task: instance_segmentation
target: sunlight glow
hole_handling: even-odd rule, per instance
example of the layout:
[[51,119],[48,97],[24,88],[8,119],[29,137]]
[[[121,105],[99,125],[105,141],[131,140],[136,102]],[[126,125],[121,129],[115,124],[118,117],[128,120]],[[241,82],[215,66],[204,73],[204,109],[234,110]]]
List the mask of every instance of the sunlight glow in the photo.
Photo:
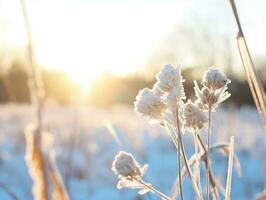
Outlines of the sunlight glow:
[[[109,73],[119,75],[125,75],[134,72],[142,72],[158,50],[162,41],[164,40],[176,25],[188,23],[186,16],[192,16],[199,11],[202,16],[207,16],[209,20],[216,16],[208,17],[216,13],[225,14],[229,10],[225,1],[220,8],[221,12],[207,7],[202,6],[202,1],[196,0],[187,1],[183,0],[160,0],[156,1],[144,0],[85,0],[26,0],[30,19],[32,26],[32,34],[34,43],[36,59],[43,67],[66,73],[86,91],[89,90],[91,83],[105,73]],[[12,47],[25,48],[25,32],[23,24],[21,9],[19,1],[11,0],[10,1],[0,0],[0,43],[3,48]],[[266,29],[263,27],[265,17],[263,7],[266,1],[261,1],[261,6],[254,7],[260,14],[253,12],[248,19],[243,17],[243,25],[247,27],[245,31],[251,51],[256,55],[265,55],[264,35]],[[181,48],[180,52],[180,59],[185,65],[195,61],[191,58],[191,51]],[[229,25],[224,31],[231,31],[229,35],[230,41],[236,32],[233,28],[235,24]],[[240,4],[240,14],[247,12],[245,9],[248,4]],[[212,0],[207,0],[203,2],[208,6]],[[205,21],[213,27],[212,20]],[[229,19],[230,23],[235,21]],[[183,43],[175,40],[176,43]]]
[[[119,5],[103,4],[85,4],[85,2],[79,3],[60,1],[41,1],[31,5],[30,10],[34,40],[37,58],[42,65],[48,68],[52,68],[66,72],[72,78],[82,86],[88,88],[89,84],[105,72],[122,75],[141,70],[160,41],[164,34],[166,34],[176,21],[177,13],[173,11],[177,8],[168,5],[164,7],[160,5],[156,5],[152,8],[145,4],[123,4]],[[149,9],[149,14],[146,13]]]

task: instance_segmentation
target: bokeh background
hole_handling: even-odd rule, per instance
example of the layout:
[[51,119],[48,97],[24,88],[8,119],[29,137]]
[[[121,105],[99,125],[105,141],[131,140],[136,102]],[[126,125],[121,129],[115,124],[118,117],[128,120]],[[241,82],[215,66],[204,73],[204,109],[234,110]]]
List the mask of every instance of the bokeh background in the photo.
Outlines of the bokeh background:
[[[140,197],[136,191],[124,190],[120,191],[116,190],[116,177],[111,171],[111,163],[114,156],[121,149],[131,152],[143,163],[151,165],[146,178],[164,192],[170,194],[177,170],[175,150],[168,137],[159,126],[150,126],[135,116],[133,109],[133,102],[139,90],[145,87],[151,87],[155,80],[154,76],[162,65],[169,63],[181,66],[187,97],[193,99],[193,80],[201,81],[204,71],[210,66],[215,66],[223,70],[232,81],[229,87],[232,96],[214,116],[213,135],[213,143],[224,141],[228,142],[231,135],[236,135],[236,150],[242,165],[242,177],[234,172],[232,192],[232,199],[252,199],[265,188],[266,155],[266,137],[260,124],[259,117],[255,108],[238,52],[235,38],[237,30],[228,0],[133,0],[27,0],[27,9],[31,25],[35,61],[40,68],[46,96],[45,100],[44,115],[45,129],[54,135],[56,143],[57,162],[64,181],[72,199],[77,200],[127,199],[131,200],[144,199],[156,199],[154,195]],[[24,160],[25,148],[24,127],[33,120],[33,109],[30,105],[29,77],[29,68],[26,52],[27,40],[20,0],[0,0],[0,176],[0,199],[11,199],[6,190],[12,191],[20,199],[32,199],[31,188],[32,183]],[[243,28],[258,74],[266,88],[266,24],[266,0],[235,0]],[[220,181],[224,184],[227,160],[222,154],[213,155],[215,172]],[[187,151],[192,155],[193,149],[191,136],[185,135]],[[188,181],[184,192],[188,199],[193,199]]]

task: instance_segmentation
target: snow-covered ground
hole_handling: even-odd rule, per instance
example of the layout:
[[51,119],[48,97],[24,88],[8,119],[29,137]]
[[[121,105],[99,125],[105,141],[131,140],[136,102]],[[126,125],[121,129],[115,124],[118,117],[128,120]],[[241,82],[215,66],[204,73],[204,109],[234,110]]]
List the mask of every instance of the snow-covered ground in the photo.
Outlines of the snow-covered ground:
[[[126,189],[122,190],[116,190],[117,178],[111,170],[111,165],[114,155],[120,150],[125,150],[134,154],[137,159],[141,164],[148,163],[150,168],[144,178],[166,194],[171,194],[172,186],[177,175],[177,167],[175,149],[164,130],[157,125],[152,126],[137,118],[133,111],[133,108],[120,106],[105,109],[81,107],[69,108],[50,105],[45,108],[45,128],[55,135],[55,149],[57,153],[57,162],[64,180],[71,167],[71,176],[67,184],[70,191],[71,200],[132,200],[141,199],[136,191]],[[240,178],[234,170],[232,186],[232,200],[251,200],[266,187],[266,136],[260,124],[258,115],[254,109],[248,107],[237,109],[232,107],[217,112],[213,115],[212,142],[228,142],[231,135],[235,135],[236,151],[242,165],[242,174]],[[20,200],[32,200],[31,182],[24,159],[25,149],[25,141],[23,130],[27,124],[31,123],[33,119],[32,110],[28,106],[9,104],[0,106],[0,183],[16,194]],[[222,153],[213,153],[212,162],[216,177],[224,184],[227,165],[227,159]],[[191,155],[194,149],[191,134],[185,134],[184,138],[187,152]],[[185,199],[193,199],[189,181],[185,180]],[[0,186],[0,199],[5,200],[12,199]],[[152,195],[142,197],[144,199],[159,199]],[[107,129],[111,126],[115,130],[116,135]],[[206,135],[206,131],[202,131],[202,136]]]

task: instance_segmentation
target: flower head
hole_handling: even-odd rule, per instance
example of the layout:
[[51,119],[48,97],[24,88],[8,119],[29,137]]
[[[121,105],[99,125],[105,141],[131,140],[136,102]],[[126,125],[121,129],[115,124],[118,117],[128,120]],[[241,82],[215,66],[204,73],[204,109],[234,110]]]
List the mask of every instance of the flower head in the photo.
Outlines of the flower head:
[[195,84],[194,90],[197,98],[196,103],[199,107],[205,111],[211,109],[211,111],[215,111],[215,110],[218,106],[221,103],[231,96],[231,94],[230,93],[225,90],[227,90],[227,86],[224,86],[223,88],[216,90],[211,90],[204,86],[201,90],[195,80],[194,82]]
[[150,123],[161,121],[166,107],[165,103],[162,100],[154,91],[147,88],[142,89],[144,90],[139,91],[139,92],[134,103],[136,113],[141,117],[147,118]]
[[167,64],[161,68],[159,73],[156,74],[156,77],[157,81],[154,85],[154,91],[155,91],[162,96],[162,98],[166,101],[167,105],[174,108],[178,106],[181,100],[187,99],[186,98],[183,85],[184,81],[182,77],[180,68],[176,66],[176,68],[169,64]]
[[184,113],[185,123],[185,127],[186,127],[195,131],[196,130],[198,130],[202,128],[204,124],[207,120],[207,118],[204,114],[202,110],[195,104],[189,100],[185,105]]
[[119,174],[119,180],[117,186],[118,190],[123,188],[128,187],[135,189],[143,189],[143,185],[141,184],[140,183],[141,178],[145,173],[148,167],[148,165],[147,164],[142,167],[141,168],[139,164],[131,154],[124,151],[120,151],[115,157],[115,158],[112,164],[112,169],[118,176]]
[[[165,92],[169,92],[173,87],[181,88],[180,87],[184,88],[182,84],[184,81],[181,75],[181,69],[178,67],[174,67],[170,64],[166,64],[168,65],[165,65],[161,68],[159,73],[156,74],[157,85],[159,89]],[[182,95],[185,96],[184,92]]]
[[185,96],[183,85],[181,86],[183,87],[174,87],[169,91],[170,92],[166,94],[165,99],[166,97],[166,102],[168,106],[175,108],[180,105],[181,105],[182,99],[183,101],[186,97]]
[[211,67],[205,72],[204,77],[202,81],[203,87],[202,89],[199,89],[199,87],[196,82],[197,81],[194,81],[195,85],[194,89],[197,97],[197,101],[196,102],[198,106],[202,109],[206,111],[210,109],[212,110],[210,111],[215,111],[215,110],[221,102],[225,101],[226,99],[230,97],[230,93],[227,91],[228,87],[227,86],[231,81],[227,79],[226,75],[219,71],[218,69]]
[[231,82],[229,79],[227,79],[226,75],[219,70],[219,69],[212,67],[210,67],[205,73],[202,82],[203,85],[210,89],[217,90],[215,89],[219,89],[227,85],[227,84]]
[[132,155],[133,154],[128,153],[124,151],[120,151],[115,157],[115,158],[112,164],[112,170],[117,174],[123,177],[133,177],[142,176],[143,174],[143,172],[140,166]]

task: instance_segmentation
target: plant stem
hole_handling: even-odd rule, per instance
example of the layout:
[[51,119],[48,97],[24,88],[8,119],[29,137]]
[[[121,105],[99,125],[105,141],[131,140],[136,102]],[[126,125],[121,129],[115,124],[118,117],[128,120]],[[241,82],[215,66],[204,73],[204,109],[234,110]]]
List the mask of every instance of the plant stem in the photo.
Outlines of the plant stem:
[[182,179],[181,168],[181,154],[180,150],[181,146],[180,147],[180,142],[178,142],[178,167],[179,181],[180,194],[181,200],[185,199],[183,197]]
[[183,142],[181,138],[181,134],[179,132],[179,137],[178,137],[180,141],[181,148],[181,152],[183,156],[184,162],[188,172],[188,174],[192,183],[192,185],[195,191],[197,198],[198,199],[200,199],[200,196],[199,191],[196,184],[194,180],[194,178],[192,174],[191,170],[189,166],[187,157],[185,151]]
[[[180,194],[181,200],[185,199],[183,197],[182,179],[181,166],[181,153],[180,149],[181,147],[180,140],[178,140],[178,166],[179,182]],[[180,130],[179,125],[179,118],[178,111],[177,109],[175,113],[176,115],[176,122],[178,129],[179,130]]]
[[266,131],[266,105],[265,96],[266,96],[261,79],[259,77],[254,65],[245,37],[243,33],[239,17],[236,6],[234,0],[229,0],[238,28],[237,41],[238,49],[246,74],[249,86],[256,106],[259,113],[261,117],[263,127]]
[[[176,132],[178,136],[178,143],[180,143],[181,151],[184,161],[186,168],[187,168],[188,174],[192,183],[192,185],[195,191],[197,198],[198,199],[200,199],[200,194],[196,183],[195,182],[195,181],[190,168],[188,162],[187,156],[186,155],[184,146],[181,134],[181,132],[180,128],[179,123],[177,123],[177,127]],[[177,121],[179,121],[179,117],[177,113]]]
[[226,187],[225,200],[229,200],[231,199],[230,195],[231,193],[231,189],[232,173],[233,166],[234,154],[234,136],[232,136],[230,140],[230,149],[228,161],[228,165],[227,178]]
[[195,130],[194,135],[193,133],[194,138],[195,152],[196,157],[195,170],[195,178],[198,184],[199,192],[200,190],[200,196],[202,200],[202,191],[201,186],[200,171],[199,155],[198,146],[198,139],[197,141],[198,130]]
[[147,183],[141,179],[140,180],[136,180],[138,181],[148,189],[150,190],[160,197],[161,199],[166,200],[172,200],[171,198],[166,195],[162,193],[158,190],[156,189],[151,185]]
[[[200,197],[198,189],[196,184],[195,183],[191,170],[189,166],[187,157],[186,156],[184,146],[181,138],[180,139],[180,143],[181,149],[180,147],[182,157],[183,157],[185,165],[186,168],[190,179],[192,184],[193,188],[195,191],[197,198],[198,199],[200,199]],[[179,137],[181,137],[181,133],[180,135],[179,132],[180,131],[175,130],[176,132],[176,134],[175,134],[173,130],[170,125],[167,124],[167,129],[168,127],[169,134],[176,148],[178,149],[178,144],[177,142]],[[177,134],[178,135],[178,139],[176,135]]]
[[30,80],[29,85],[32,105],[34,105],[36,110],[36,114],[38,129],[38,134],[40,134],[42,127],[42,121],[43,103],[44,93],[43,84],[42,80],[41,75],[38,70],[38,68],[35,62],[34,56],[33,45],[32,39],[30,22],[27,11],[26,7],[26,3],[25,0],[21,0],[21,4],[24,22],[25,29],[26,29],[27,38],[28,42],[27,49],[28,62],[30,71],[29,76],[30,74]]
[[[41,76],[38,72],[34,57],[33,46],[31,31],[30,21],[28,15],[26,4],[25,0],[21,0],[21,6],[23,17],[24,23],[27,39],[27,58],[30,72],[29,83],[31,102],[35,110],[35,115],[37,125],[37,129],[34,136],[34,149],[34,155],[35,155],[32,159],[36,158],[36,155],[39,159],[38,165],[40,171],[41,169],[42,176],[37,178],[32,176],[32,178],[36,185],[38,184],[35,179],[40,179],[42,189],[40,190],[41,192],[40,196],[45,200],[49,200],[49,188],[48,184],[49,180],[49,176],[48,171],[46,167],[46,160],[44,154],[41,149],[42,133],[43,102],[44,94],[43,85],[42,81]],[[31,170],[32,166],[28,169]]]
[[210,142],[211,127],[210,122],[211,124],[211,106],[209,106],[208,115],[208,128],[207,143],[207,161],[206,176],[206,183],[207,187],[206,187],[207,189],[206,196],[207,194],[206,199],[209,200],[209,181],[210,165],[209,167],[210,163],[209,158]]
[[[214,194],[214,199],[219,199],[218,197],[218,193],[216,189],[216,184],[212,173],[211,166],[209,166],[209,174],[210,182],[212,186]],[[205,154],[206,152],[207,154],[207,150],[204,144],[202,139],[201,139],[200,135],[197,135],[198,140],[200,145],[202,148]],[[207,158],[203,159],[205,164],[205,168],[207,169]]]

